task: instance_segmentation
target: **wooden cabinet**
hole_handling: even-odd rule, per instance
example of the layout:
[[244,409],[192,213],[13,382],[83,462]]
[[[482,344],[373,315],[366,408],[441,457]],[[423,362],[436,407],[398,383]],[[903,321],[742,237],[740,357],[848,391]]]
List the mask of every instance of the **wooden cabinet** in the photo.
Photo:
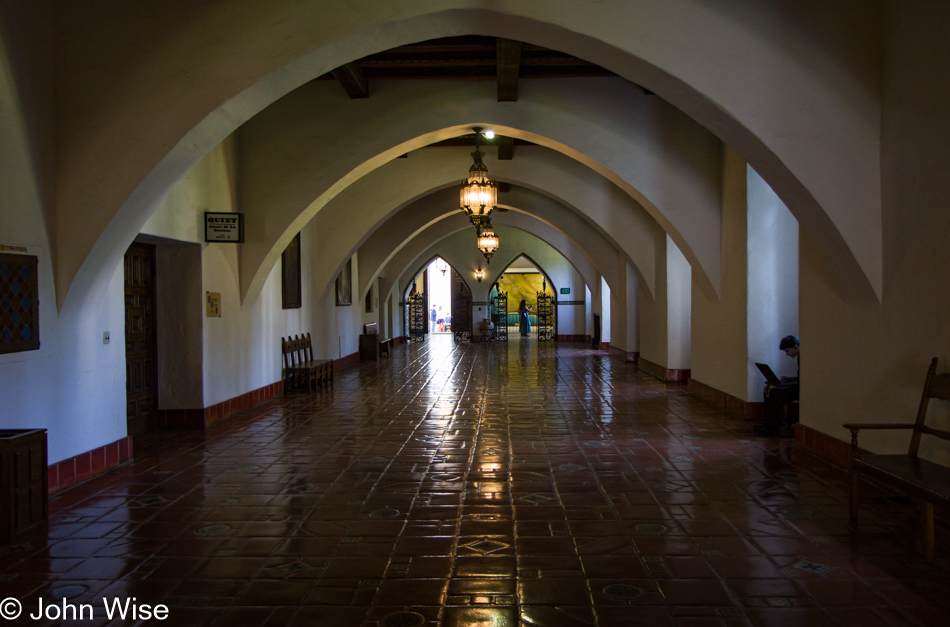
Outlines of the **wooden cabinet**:
[[33,528],[47,525],[48,515],[47,449],[47,435],[45,429],[13,429],[0,431],[0,542],[10,542]]
[[369,333],[367,334],[361,334],[359,338],[359,351],[360,361],[374,361],[380,359],[380,337],[378,333]]

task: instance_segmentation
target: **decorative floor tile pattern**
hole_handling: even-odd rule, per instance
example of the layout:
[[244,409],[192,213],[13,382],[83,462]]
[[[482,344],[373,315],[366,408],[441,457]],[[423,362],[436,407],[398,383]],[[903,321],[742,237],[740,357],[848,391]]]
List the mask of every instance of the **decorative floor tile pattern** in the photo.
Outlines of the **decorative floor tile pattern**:
[[[106,618],[101,600],[135,596],[139,603],[166,604],[175,626],[277,625],[445,627],[468,625],[596,626],[701,624],[716,625],[944,625],[950,605],[948,557],[942,549],[934,566],[924,563],[909,544],[914,522],[888,498],[868,499],[859,533],[847,525],[847,476],[795,447],[790,440],[752,437],[752,427],[686,395],[684,385],[664,385],[605,353],[566,343],[455,344],[440,336],[374,363],[340,371],[333,389],[271,401],[201,432],[165,433],[136,439],[134,462],[53,498],[49,529],[0,548],[0,597],[22,600],[26,611],[35,611],[37,600],[92,604],[96,617],[85,625],[133,624]],[[59,620],[29,621],[10,624],[57,625]]]

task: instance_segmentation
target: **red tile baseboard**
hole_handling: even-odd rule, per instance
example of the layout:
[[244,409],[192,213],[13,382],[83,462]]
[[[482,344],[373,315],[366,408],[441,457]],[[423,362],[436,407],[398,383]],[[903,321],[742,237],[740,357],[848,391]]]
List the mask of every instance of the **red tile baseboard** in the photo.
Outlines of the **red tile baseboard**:
[[160,430],[197,429],[204,429],[233,415],[283,394],[283,382],[276,382],[214,405],[205,408],[158,410],[158,426]]
[[196,413],[193,419],[186,428],[206,428],[237,413],[239,413],[266,401],[283,394],[283,382],[279,381],[217,404],[204,408],[201,418],[201,424],[195,424],[194,420],[199,417]]
[[337,370],[359,363],[359,354],[360,353],[356,352],[349,355],[343,357],[339,359],[334,360],[334,369]]
[[835,438],[799,423],[795,429],[795,436],[796,444],[803,449],[840,467],[845,469],[849,468],[850,448],[849,443]]
[[163,431],[167,430],[190,429],[200,429],[204,428],[205,409],[201,408],[193,409],[158,410],[157,415],[158,428]]
[[764,416],[764,402],[748,402],[690,378],[688,382],[688,393],[734,416],[747,420],[762,420]]
[[584,342],[591,343],[591,335],[575,334],[563,334],[556,336],[556,341],[577,342]]
[[132,437],[128,436],[114,442],[48,466],[48,495],[66,489],[104,473],[110,469],[129,462],[132,458]]
[[628,352],[618,348],[618,347],[611,346],[609,349],[612,356],[613,355],[619,357],[627,363],[637,363],[639,356],[639,352]]
[[669,369],[642,358],[638,356],[637,367],[648,374],[666,382],[685,382],[689,380],[691,371],[690,369]]

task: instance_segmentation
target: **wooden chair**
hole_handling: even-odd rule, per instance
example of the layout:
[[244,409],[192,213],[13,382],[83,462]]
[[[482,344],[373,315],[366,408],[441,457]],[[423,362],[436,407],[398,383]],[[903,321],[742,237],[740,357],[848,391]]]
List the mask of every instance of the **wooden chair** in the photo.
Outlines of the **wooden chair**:
[[[935,398],[950,402],[950,373],[935,374],[938,358],[933,358],[927,373],[925,384],[915,423],[892,423],[878,424],[850,423],[842,425],[851,431],[850,472],[851,483],[850,504],[850,521],[854,527],[858,523],[858,474],[863,473],[882,483],[895,487],[905,492],[920,504],[920,522],[923,539],[923,553],[930,563],[934,558],[934,504],[950,505],[950,468],[919,458],[918,453],[922,435],[929,435],[945,440],[950,440],[950,432],[937,429],[924,425],[930,399]],[[913,430],[907,454],[878,455],[861,452],[858,447],[858,432],[863,429]]]
[[308,392],[316,389],[317,385],[322,384],[333,385],[333,360],[314,360],[311,337],[308,333],[304,335],[285,338],[281,338],[282,357],[283,361],[282,378],[285,393],[294,388],[306,387]]

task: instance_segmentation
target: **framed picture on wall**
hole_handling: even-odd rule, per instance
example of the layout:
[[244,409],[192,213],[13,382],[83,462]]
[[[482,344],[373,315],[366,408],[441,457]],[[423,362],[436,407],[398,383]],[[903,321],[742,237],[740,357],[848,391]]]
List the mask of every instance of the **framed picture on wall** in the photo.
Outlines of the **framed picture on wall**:
[[348,259],[336,280],[336,306],[348,306],[352,304],[352,259]]
[[38,257],[34,256],[0,253],[0,354],[19,352],[39,349],[38,270]]
[[282,254],[282,309],[288,309],[300,308],[302,306],[301,273],[300,234],[298,233],[293,239]]

